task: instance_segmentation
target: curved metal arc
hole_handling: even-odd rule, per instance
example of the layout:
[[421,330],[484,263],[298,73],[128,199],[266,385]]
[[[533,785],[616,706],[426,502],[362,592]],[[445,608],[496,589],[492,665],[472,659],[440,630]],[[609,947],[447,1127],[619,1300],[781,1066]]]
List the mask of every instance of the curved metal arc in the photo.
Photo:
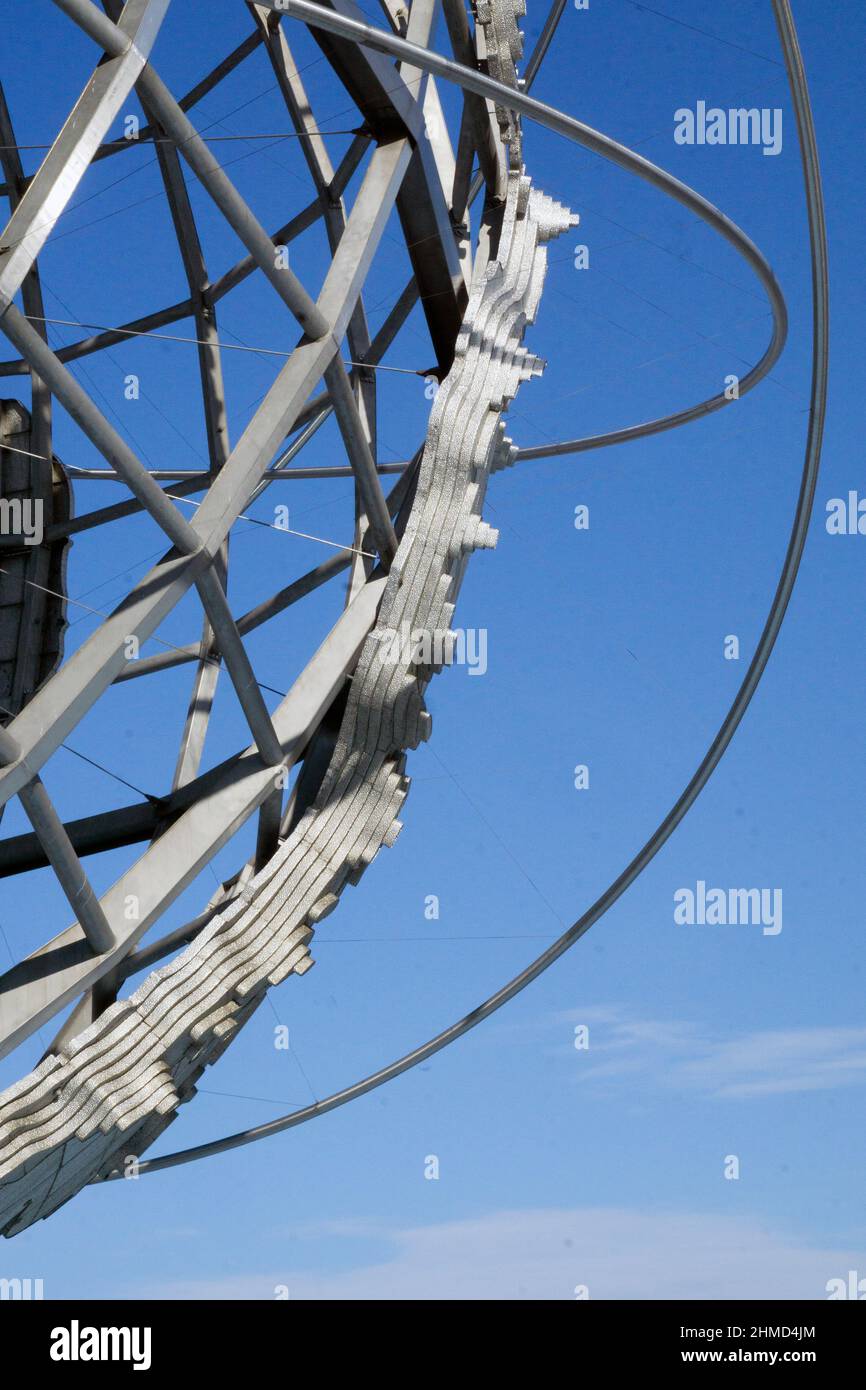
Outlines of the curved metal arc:
[[[496,101],[620,166],[673,198],[722,235],[755,271],[767,294],[775,321],[771,340],[761,359],[740,382],[740,397],[760,382],[779,358],[787,335],[787,313],[783,295],[770,265],[749,237],[707,199],[663,169],[603,133],[503,83],[412,42],[337,13],[309,0],[260,0],[268,9],[297,18],[305,23],[417,67],[486,98]],[[88,0],[53,0],[98,42],[105,42],[111,51],[118,43],[116,27]],[[632,428],[659,431],[700,414],[720,408],[729,403],[723,393],[687,411]]]
[[[671,810],[630,863],[575,924],[519,974],[471,1012],[410,1053],[322,1101],[240,1133],[138,1164],[138,1172],[155,1172],[237,1148],[291,1128],[352,1101],[426,1060],[492,1015],[539,976],[583,936],[619,898],[655,856],[694,803],[722,757],[759,684],[781,627],[802,557],[817,481],[826,409],[828,362],[828,261],[819,160],[807,84],[789,0],[772,0],[795,110],[804,171],[811,250],[813,315],[813,351],[810,420],[796,513],[779,581],[755,654],[733,702],[704,758]],[[115,1172],[106,1181],[123,1176]]]
[[[117,25],[120,0],[105,0],[105,8],[111,11],[110,16],[100,16],[96,29],[97,37],[104,43],[108,56],[114,53],[116,58],[121,58],[125,54]],[[94,12],[92,7],[85,3],[77,4],[75,0],[57,0],[58,6],[71,14],[78,14],[91,17],[91,22],[95,24],[95,15],[99,12]],[[127,9],[133,13],[140,9],[144,12],[149,13],[149,7],[160,7],[165,8],[169,0],[132,0]],[[214,560],[213,545],[206,545],[200,548],[197,542],[191,542],[187,548],[196,559],[207,559],[213,566]],[[143,85],[153,98],[156,90],[156,96],[160,95],[161,89],[158,84],[158,80],[152,70],[148,69],[146,73],[141,80]],[[186,217],[184,229],[187,237],[181,237],[182,245],[191,248],[196,240],[194,224]],[[337,293],[336,297],[340,313],[345,316],[351,321],[353,311],[347,295]],[[190,575],[201,586],[212,584],[212,568],[204,572]],[[219,595],[220,601],[223,605],[221,610],[229,638],[234,630],[234,626],[224,606],[224,596],[220,590]],[[278,754],[278,749],[272,738],[264,740],[271,743],[271,750],[270,761],[275,762],[282,761]],[[242,662],[245,658],[245,653],[239,643],[235,641],[234,646],[236,662]],[[238,682],[244,690],[253,692],[255,699],[255,684],[251,679]],[[202,266],[196,266],[196,270],[201,273],[189,277],[194,282],[194,289],[200,280],[205,277]],[[269,719],[263,715],[261,723],[261,732],[266,735],[269,731]],[[368,253],[371,254],[377,238],[368,237],[366,240]],[[366,349],[362,354],[363,342],[354,355],[359,356],[366,356]],[[14,317],[17,312],[13,306],[7,313],[8,318]],[[332,182],[335,175],[328,165],[329,178],[328,183]],[[176,539],[178,544],[182,548],[183,535],[179,535]],[[383,505],[383,516],[390,527],[388,519],[388,514]],[[215,589],[212,593],[209,586],[209,592],[214,600],[218,596]],[[375,478],[376,471],[371,462],[370,470]],[[170,99],[166,97],[166,108],[164,114],[168,114],[168,103]],[[170,156],[176,165],[176,155],[172,152]],[[151,495],[154,500],[157,496],[151,487]],[[202,331],[199,335],[200,339],[208,336]],[[224,511],[228,509],[230,505],[227,501]],[[241,674],[245,676],[247,671],[242,669]],[[193,535],[192,528],[188,528],[191,536]],[[24,767],[24,758],[20,760]],[[182,142],[185,146],[189,141]],[[124,16],[128,11],[123,10]],[[27,771],[31,770],[28,764]],[[203,514],[207,511],[205,507]]]
[[[616,140],[522,92],[443,56],[361,22],[328,10],[310,0],[263,0],[269,7],[372,49],[413,64],[434,75],[504,105],[627,170],[673,198],[722,235],[756,273],[768,297],[773,316],[773,331],[769,345],[758,362],[739,383],[740,397],[766,377],[781,354],[787,335],[787,312],[782,292],[768,262],[750,238],[712,203],[677,178]],[[597,436],[589,447],[597,447],[669,429],[730,404],[723,392],[691,408],[607,435]]]

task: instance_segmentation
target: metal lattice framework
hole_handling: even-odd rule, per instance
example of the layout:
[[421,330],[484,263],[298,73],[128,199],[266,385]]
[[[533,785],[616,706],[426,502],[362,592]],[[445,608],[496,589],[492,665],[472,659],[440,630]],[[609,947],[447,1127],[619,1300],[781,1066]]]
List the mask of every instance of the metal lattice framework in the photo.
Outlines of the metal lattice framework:
[[[460,0],[443,0],[453,60],[427,47],[438,0],[382,0],[388,31],[367,25],[351,0],[248,2],[252,35],[179,102],[147,61],[170,0],[54,0],[104,55],[36,175],[24,178],[7,104],[0,97],[0,137],[11,216],[0,242],[0,326],[20,356],[0,372],[32,375],[32,413],[8,403],[0,419],[2,493],[41,498],[50,518],[44,546],[4,549],[0,603],[18,655],[9,661],[0,749],[0,807],[17,794],[34,829],[3,844],[0,866],[7,873],[50,862],[74,909],[76,922],[0,978],[0,1056],[75,1000],[75,1006],[37,1068],[0,1097],[0,1231],[9,1236],[49,1214],[88,1182],[115,1176],[158,1137],[272,986],[309,968],[312,932],[383,847],[393,844],[406,791],[405,755],[431,732],[423,691],[437,667],[411,652],[383,661],[383,637],[398,630],[448,632],[468,557],[497,540],[481,516],[489,476],[517,459],[579,452],[673,428],[728,404],[724,393],[669,416],[589,439],[518,451],[505,436],[501,416],[518,388],[544,365],[521,345],[540,301],[548,241],[576,223],[572,213],[533,188],[523,168],[521,118],[528,117],[633,171],[705,220],[738,250],[765,286],[775,321],[767,352],[740,384],[741,395],[765,377],[785,345],[786,309],[771,269],[747,237],[701,196],[616,142],[527,95],[565,5],[556,0],[521,81],[520,0],[478,0],[473,28]],[[153,138],[190,293],[182,302],[55,352],[48,345],[36,260],[89,164],[119,152],[105,136],[134,88]],[[826,380],[826,268],[817,160],[805,85],[787,0],[774,0],[803,148],[812,241],[816,312],[813,410],[797,516],[777,593],[749,673],[709,752],[670,814],[615,883],[553,947],[471,1015],[398,1061],[331,1098],[256,1130],[141,1166],[151,1170],[274,1133],[347,1101],[430,1055],[504,1003],[577,940],[634,879],[686,813],[724,752],[763,672],[786,608],[805,537],[820,450]],[[184,663],[194,665],[192,690],[173,782],[165,798],[63,825],[45,790],[39,771],[109,686]],[[210,467],[165,489],[108,421],[64,363],[186,318],[195,324]],[[227,602],[228,539],[233,523],[264,488],[311,471],[289,467],[330,414],[338,424],[348,464],[321,472],[355,479],[353,543],[236,620]],[[267,54],[309,168],[314,199],[273,236],[263,229],[185,113],[258,49]],[[170,549],[81,647],[62,665],[63,568],[70,535],[144,509],[161,527]],[[300,329],[300,340],[237,444],[229,446],[216,305],[253,273],[265,278]],[[377,458],[375,368],[418,301],[423,307],[440,381],[425,440],[386,495]],[[349,574],[345,609],[287,695],[270,713],[254,676],[244,637],[340,572]],[[292,56],[286,17],[305,23],[359,110],[363,124],[334,170]],[[51,412],[55,399],[83,431],[131,495],[113,506],[72,517],[67,472],[52,455]],[[139,944],[183,890],[253,815],[258,817],[256,853],[192,923]],[[397,209],[413,275],[378,331],[371,334],[361,292],[387,222]],[[182,170],[186,163],[247,250],[244,259],[211,281]],[[218,674],[224,665],[248,722],[252,743],[205,772],[199,770]],[[144,641],[193,587],[205,614],[199,642],[130,662],[129,637]],[[321,218],[332,254],[323,288],[314,301],[278,250]],[[88,853],[147,840],[143,853],[98,900],[80,862]],[[458,85],[464,101],[455,154],[442,112],[436,78]],[[125,980],[166,960],[128,997],[119,995]],[[190,519],[175,501],[198,490],[205,498]],[[483,209],[473,237],[469,209],[483,188]],[[351,209],[343,194],[364,165]],[[302,767],[287,799],[286,769]]]

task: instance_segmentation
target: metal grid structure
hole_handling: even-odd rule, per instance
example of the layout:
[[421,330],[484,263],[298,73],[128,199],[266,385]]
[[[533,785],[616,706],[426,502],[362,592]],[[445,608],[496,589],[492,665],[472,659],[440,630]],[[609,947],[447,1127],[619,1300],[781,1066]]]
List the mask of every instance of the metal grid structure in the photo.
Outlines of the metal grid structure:
[[[521,345],[542,293],[546,242],[576,223],[570,212],[534,189],[523,168],[521,118],[528,117],[633,171],[705,220],[741,253],[766,288],[775,323],[767,351],[740,385],[741,395],[766,376],[785,344],[786,308],[771,269],[747,237],[701,196],[616,142],[527,95],[565,6],[556,0],[521,80],[520,0],[478,0],[473,27],[460,0],[443,0],[453,60],[427,48],[438,0],[381,0],[388,29],[367,25],[351,0],[247,2],[253,33],[179,102],[147,61],[170,0],[53,0],[104,55],[36,175],[25,180],[6,103],[0,98],[0,139],[11,215],[0,244],[0,326],[21,357],[5,369],[32,375],[32,417],[8,403],[1,418],[2,473],[49,508],[46,543],[30,554],[11,544],[0,578],[0,615],[22,640],[10,671],[0,741],[0,806],[17,794],[34,830],[5,843],[0,864],[7,874],[50,862],[77,920],[0,979],[0,1056],[76,1000],[39,1066],[0,1098],[0,1232],[11,1236],[57,1208],[88,1182],[117,1176],[155,1140],[272,986],[309,968],[312,932],[382,848],[394,842],[408,785],[404,755],[431,732],[423,691],[440,663],[411,654],[383,661],[382,636],[399,628],[448,633],[467,559],[497,538],[481,517],[488,476],[516,459],[581,452],[675,427],[728,404],[724,393],[670,416],[589,439],[518,451],[505,436],[501,416],[520,386],[544,365]],[[149,125],[188,283],[185,300],[56,352],[48,346],[36,258],[90,163],[119,152],[105,135],[134,88]],[[141,1166],[152,1169],[260,1137],[342,1104],[426,1057],[500,1006],[578,939],[639,873],[690,807],[724,751],[766,665],[800,560],[820,447],[827,355],[822,316],[820,191],[806,91],[787,0],[774,0],[804,151],[816,287],[816,374],[803,488],[779,590],[746,679],[710,751],[671,813],[608,892],[549,951],[478,1010],[411,1054],[325,1102],[233,1139]],[[195,670],[172,786],[163,798],[63,825],[41,781],[40,769],[110,685],[187,662]],[[186,318],[195,323],[209,469],[164,489],[70,373],[64,363]],[[252,498],[288,475],[301,448],[333,414],[348,462],[326,472],[355,480],[355,528],[352,543],[236,620],[226,598],[229,532]],[[264,230],[186,114],[226,76],[260,49],[272,67],[313,181],[313,201],[273,236]],[[167,552],[72,657],[60,665],[64,547],[71,535],[138,511],[147,511],[166,535]],[[216,305],[253,273],[264,278],[298,325],[299,342],[238,442],[229,448]],[[386,494],[377,454],[375,369],[417,301],[423,308],[440,382],[425,440]],[[244,637],[340,572],[348,575],[345,610],[278,707],[269,713],[252,668]],[[332,166],[292,54],[287,16],[306,25],[360,112],[361,124],[339,168]],[[130,495],[114,505],[72,517],[68,471],[53,457],[51,401],[65,408]],[[179,894],[252,816],[257,816],[256,852],[194,921],[139,945]],[[371,334],[362,296],[365,280],[393,209],[397,209],[413,275],[380,328]],[[214,281],[209,277],[181,163],[186,163],[247,250],[245,257]],[[200,767],[218,673],[224,664],[249,726],[251,743],[205,772]],[[201,600],[204,622],[198,643],[132,661],[128,639],[145,640],[193,587]],[[279,250],[321,218],[333,259],[315,301]],[[141,857],[98,900],[81,861],[88,853],[147,840]],[[456,152],[443,119],[435,78],[458,85],[464,101]],[[205,498],[190,518],[175,503],[198,490]],[[127,998],[124,981],[166,960]],[[477,234],[470,230],[470,207],[484,190]],[[366,160],[352,208],[343,194]],[[287,769],[303,764],[290,796],[285,795]]]

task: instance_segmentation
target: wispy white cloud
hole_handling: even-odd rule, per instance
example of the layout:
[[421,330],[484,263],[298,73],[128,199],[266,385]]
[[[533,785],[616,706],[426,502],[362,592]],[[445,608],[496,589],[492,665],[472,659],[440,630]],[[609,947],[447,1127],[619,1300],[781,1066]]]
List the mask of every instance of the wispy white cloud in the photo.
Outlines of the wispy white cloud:
[[682,1061],[679,1071],[684,1080],[711,1087],[716,1095],[726,1097],[757,1097],[788,1092],[824,1090],[863,1082],[866,1078],[866,1029],[825,1027],[751,1033],[740,1039],[715,1043],[706,1056]]
[[792,1093],[833,1089],[866,1082],[866,1027],[806,1027],[797,1029],[753,1031],[734,1038],[718,1038],[693,1023],[641,1019],[622,1006],[592,1006],[556,1016],[556,1026],[570,1032],[569,1025],[586,1024],[589,1028],[589,1047],[582,1053],[577,1078],[583,1084],[606,1082],[636,1076],[666,1089],[673,1087],[721,1099],[747,1099]]
[[[364,1259],[351,1269],[328,1273],[294,1267],[300,1246],[287,1238],[286,1266],[263,1273],[187,1280],[126,1290],[127,1296],[163,1299],[272,1299],[277,1286],[286,1286],[291,1300],[573,1300],[577,1286],[586,1285],[590,1299],[825,1299],[827,1280],[847,1277],[848,1269],[866,1270],[866,1251],[812,1248],[754,1222],[716,1214],[602,1208],[503,1211],[477,1218],[388,1232],[392,1252],[377,1260]],[[383,1229],[354,1222],[346,1240],[349,1254],[352,1240],[373,1232],[381,1240]],[[333,1240],[333,1227],[323,1234]]]

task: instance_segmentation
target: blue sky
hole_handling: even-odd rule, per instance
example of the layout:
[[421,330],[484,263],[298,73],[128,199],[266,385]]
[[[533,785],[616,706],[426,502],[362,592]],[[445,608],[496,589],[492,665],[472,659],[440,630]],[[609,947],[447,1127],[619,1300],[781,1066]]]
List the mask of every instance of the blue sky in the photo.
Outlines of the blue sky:
[[[707,791],[644,875],[567,957],[494,1019],[421,1068],[333,1115],[229,1156],[89,1192],[0,1250],[0,1275],[44,1278],[46,1297],[272,1297],[280,1284],[295,1298],[419,1297],[572,1298],[580,1285],[593,1297],[823,1297],[826,1281],[866,1267],[861,1175],[866,1154],[862,815],[865,751],[855,692],[863,688],[862,587],[866,538],[827,535],[825,503],[862,488],[862,180],[859,175],[862,10],[845,0],[831,14],[795,5],[822,157],[830,241],[833,321],[830,413],[813,525],[789,615],[758,695]],[[794,512],[805,437],[810,355],[809,259],[799,153],[769,2],[660,4],[668,18],[625,0],[592,0],[588,11],[567,10],[534,93],[635,147],[718,203],[765,251],[788,298],[790,342],[767,382],[727,410],[677,432],[602,452],[524,464],[493,478],[486,518],[502,532],[498,548],[472,560],[455,621],[488,630],[488,672],[480,679],[457,667],[432,682],[433,740],[412,756],[404,832],[316,934],[312,972],[276,990],[161,1142],[163,1152],[255,1124],[336,1090],[438,1031],[523,967],[601,892],[663,816],[700,760],[739,684],[771,601]],[[536,184],[580,213],[581,227],[552,245],[545,297],[526,344],[550,362],[543,379],[524,385],[507,421],[515,443],[529,445],[626,426],[712,395],[761,356],[771,324],[762,292],[732,251],[681,209],[597,158],[529,128],[524,158]],[[90,170],[41,258],[49,316],[111,325],[184,296],[183,277],[151,152],[142,148]],[[192,347],[139,341],[82,362],[75,373],[152,466],[198,467],[206,452]],[[185,668],[114,688],[67,742],[147,792],[169,783],[191,679]],[[2,75],[20,143],[51,141],[88,77],[96,51],[47,0],[14,0],[10,23],[20,48]],[[154,524],[139,516],[76,540],[69,566],[70,594],[106,612],[163,548]],[[296,142],[215,145],[265,226],[276,229],[309,200],[311,190]],[[153,54],[172,91],[184,92],[249,30],[245,6],[213,0],[205,27],[175,3]],[[325,557],[321,545],[239,522],[232,540],[231,603],[236,614]],[[343,602],[339,580],[256,636],[251,648],[259,680],[285,691]],[[784,148],[679,146],[673,112],[698,102],[783,109]],[[233,136],[288,128],[261,53],[196,108],[198,127]],[[782,889],[784,927],[676,925],[673,893],[697,884]],[[68,922],[59,889],[44,871],[2,883],[0,925],[14,954],[33,948]],[[352,525],[350,483],[292,483],[251,509],[262,520],[287,500],[294,528],[342,541]],[[218,310],[222,340],[289,352],[295,329],[269,290],[250,285]],[[382,462],[413,454],[429,409],[420,378],[380,372]],[[66,816],[129,802],[128,789],[61,751],[45,781]],[[341,130],[357,121],[310,38],[291,22],[287,31],[322,127]],[[279,368],[275,357],[225,352],[233,442]],[[391,225],[369,281],[370,322],[377,326],[404,283],[408,262]],[[191,193],[212,275],[243,253],[193,180]],[[222,686],[206,752],[214,762],[248,739],[228,682]],[[168,924],[194,916],[250,846],[248,835],[182,896]],[[433,360],[417,313],[384,362],[419,369]],[[292,246],[292,263],[315,293],[328,263],[315,229]],[[66,462],[97,467],[102,461],[60,411],[55,449]],[[190,597],[159,630],[172,643],[197,637],[200,618]],[[342,462],[330,424],[309,445],[304,464]],[[37,1038],[0,1066],[4,1086],[39,1058]],[[103,889],[131,858],[120,851],[87,862]],[[118,498],[111,484],[80,484],[78,510]],[[71,607],[70,650],[99,621]],[[530,45],[546,13],[531,3],[524,27]],[[123,400],[126,373],[141,375],[141,400]],[[292,1052],[274,1049],[276,1023],[289,1024]],[[25,828],[18,806],[8,807],[4,834]],[[590,530],[574,530],[576,505],[590,506]],[[726,635],[739,636],[741,660],[724,660]],[[575,765],[590,767],[590,789],[574,790]],[[79,330],[54,325],[51,343],[73,342]],[[590,246],[590,269],[574,269],[576,244]],[[440,897],[439,920],[424,918],[429,894]],[[439,1180],[424,1179],[427,1156],[439,1157]],[[351,136],[333,135],[328,145],[337,160]],[[589,1026],[589,1048],[573,1046],[578,1025]]]

